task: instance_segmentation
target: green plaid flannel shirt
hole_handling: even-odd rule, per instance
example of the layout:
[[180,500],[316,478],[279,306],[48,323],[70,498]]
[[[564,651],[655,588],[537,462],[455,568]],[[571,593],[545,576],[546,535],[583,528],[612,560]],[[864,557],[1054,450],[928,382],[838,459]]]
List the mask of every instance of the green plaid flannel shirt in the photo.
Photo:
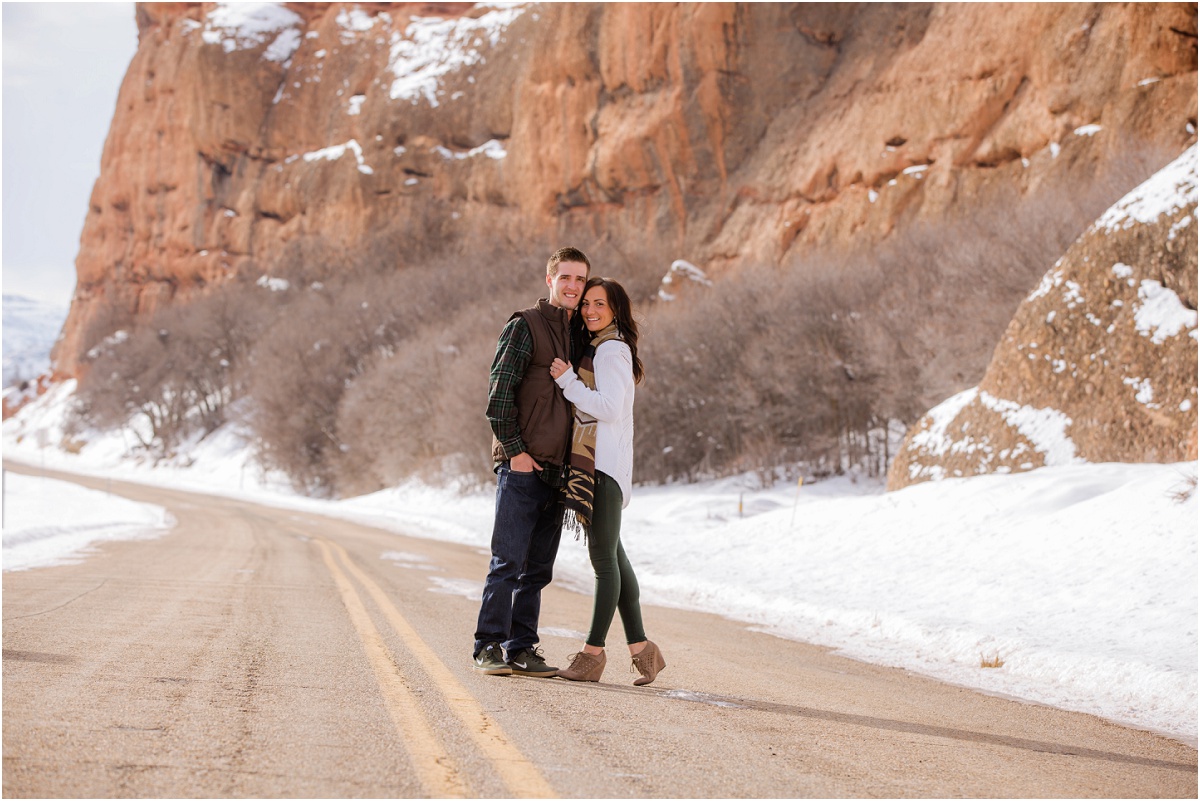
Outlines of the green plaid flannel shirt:
[[[526,451],[517,420],[516,391],[532,358],[533,340],[527,324],[523,318],[515,317],[506,324],[499,337],[493,362],[490,371],[489,400],[486,414],[493,432],[500,443],[505,455],[509,459]],[[562,469],[560,465],[544,464],[540,473],[541,479],[554,488],[561,485]]]

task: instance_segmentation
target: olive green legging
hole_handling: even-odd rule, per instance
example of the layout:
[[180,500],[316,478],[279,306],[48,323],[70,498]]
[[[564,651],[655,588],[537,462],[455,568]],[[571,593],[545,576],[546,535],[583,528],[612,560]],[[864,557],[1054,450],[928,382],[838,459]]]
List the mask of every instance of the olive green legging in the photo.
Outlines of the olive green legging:
[[603,648],[615,611],[619,609],[628,644],[645,641],[639,600],[640,594],[636,577],[620,542],[620,530],[622,506],[622,493],[616,481],[604,473],[597,471],[593,508],[593,519],[588,538],[589,557],[595,574],[595,595],[591,629],[586,641],[590,645]]

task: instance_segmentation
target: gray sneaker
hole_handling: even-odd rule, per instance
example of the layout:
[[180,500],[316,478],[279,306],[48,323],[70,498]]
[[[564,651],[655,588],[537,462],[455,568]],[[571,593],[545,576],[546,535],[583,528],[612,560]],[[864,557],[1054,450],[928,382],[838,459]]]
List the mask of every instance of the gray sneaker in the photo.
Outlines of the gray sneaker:
[[512,667],[505,663],[500,643],[492,642],[484,646],[479,652],[474,655],[473,664],[474,669],[489,675],[511,675],[513,671]]
[[513,674],[537,677],[551,677],[557,674],[558,667],[548,666],[541,654],[541,648],[527,648],[519,651],[508,659],[507,663]]

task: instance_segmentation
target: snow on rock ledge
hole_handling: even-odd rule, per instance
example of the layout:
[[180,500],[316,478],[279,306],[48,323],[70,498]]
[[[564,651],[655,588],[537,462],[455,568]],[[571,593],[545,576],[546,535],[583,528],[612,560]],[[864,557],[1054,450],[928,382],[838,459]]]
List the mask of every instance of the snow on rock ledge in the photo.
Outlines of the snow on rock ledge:
[[1197,152],[1195,146],[1116,203],[1068,250],[1021,305],[998,346],[981,384],[954,396],[928,413],[911,431],[889,472],[889,490],[928,480],[1024,470],[1080,462],[1174,462],[1197,459]]
[[277,3],[218,3],[206,16],[201,36],[205,44],[220,44],[226,53],[244,49],[256,49],[270,42],[262,54],[262,58],[279,63],[287,62],[300,45],[300,33],[298,29],[303,23],[303,18]]

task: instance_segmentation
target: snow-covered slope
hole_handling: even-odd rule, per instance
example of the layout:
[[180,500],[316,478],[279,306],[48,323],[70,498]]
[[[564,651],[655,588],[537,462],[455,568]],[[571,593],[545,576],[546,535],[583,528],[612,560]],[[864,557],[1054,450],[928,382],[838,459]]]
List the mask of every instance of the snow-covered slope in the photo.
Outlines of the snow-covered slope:
[[60,332],[67,313],[67,306],[48,303],[16,295],[3,294],[3,386],[8,387],[20,381],[33,379],[50,369],[50,352]]

